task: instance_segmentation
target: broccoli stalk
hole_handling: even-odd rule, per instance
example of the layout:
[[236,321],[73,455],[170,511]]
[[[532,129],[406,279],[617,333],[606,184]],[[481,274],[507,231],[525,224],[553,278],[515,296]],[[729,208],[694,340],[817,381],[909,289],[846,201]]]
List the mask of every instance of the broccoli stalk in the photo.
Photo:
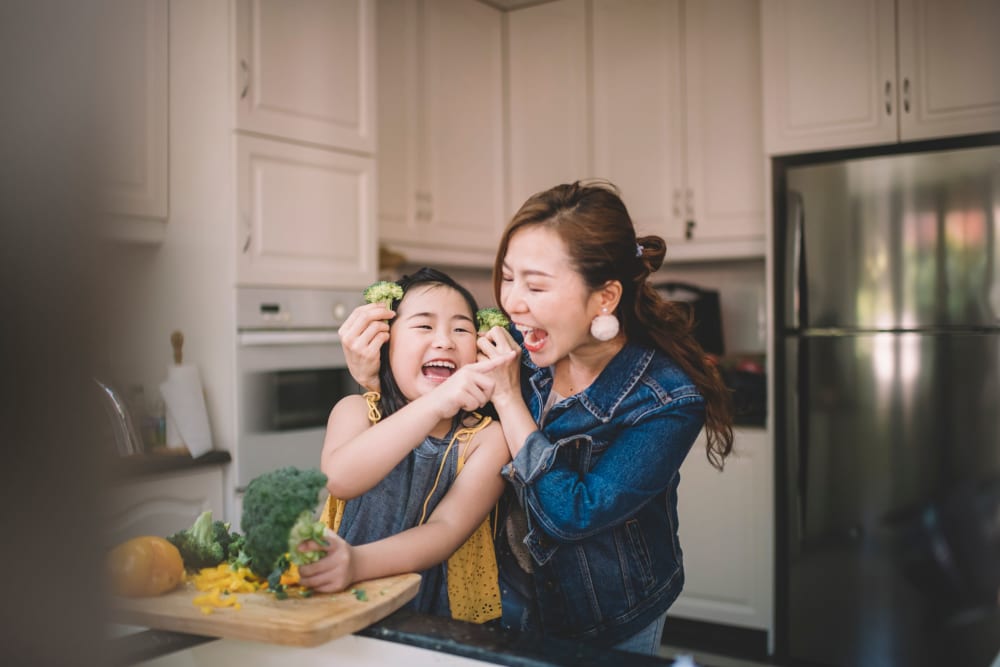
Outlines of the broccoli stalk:
[[364,298],[367,303],[382,303],[390,311],[394,300],[402,299],[403,295],[402,287],[394,282],[380,281],[371,285],[363,291]]
[[[244,496],[241,525],[245,538],[244,550],[250,561],[250,569],[261,578],[267,578],[275,569],[284,555],[297,553],[298,540],[292,545],[291,532],[302,514],[307,512],[311,515],[318,504],[319,491],[325,487],[327,477],[317,469],[300,470],[294,467],[286,467],[260,475],[251,481]],[[315,534],[307,529],[301,532],[313,539]]]
[[499,308],[482,308],[476,314],[476,319],[479,333],[485,333],[494,327],[500,327],[505,328],[510,324],[510,320],[506,316]]
[[191,571],[195,571],[208,567],[214,567],[226,560],[229,546],[232,540],[228,524],[221,521],[213,521],[211,510],[206,510],[199,515],[191,527],[173,534],[165,538],[179,550],[186,568]]

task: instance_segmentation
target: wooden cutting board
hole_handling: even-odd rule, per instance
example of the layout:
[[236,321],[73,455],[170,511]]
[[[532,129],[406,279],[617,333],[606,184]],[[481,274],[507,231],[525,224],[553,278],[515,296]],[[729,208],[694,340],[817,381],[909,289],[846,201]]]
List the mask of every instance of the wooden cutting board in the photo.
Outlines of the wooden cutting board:
[[189,582],[167,594],[151,598],[114,598],[112,617],[117,622],[158,629],[231,639],[240,639],[295,646],[315,646],[361,629],[387,616],[415,597],[419,587],[420,575],[412,573],[360,582],[350,589],[364,592],[364,596],[350,591],[334,594],[316,594],[308,598],[290,597],[282,601],[265,592],[237,594],[242,608],[220,608],[206,615],[192,602],[201,593]]

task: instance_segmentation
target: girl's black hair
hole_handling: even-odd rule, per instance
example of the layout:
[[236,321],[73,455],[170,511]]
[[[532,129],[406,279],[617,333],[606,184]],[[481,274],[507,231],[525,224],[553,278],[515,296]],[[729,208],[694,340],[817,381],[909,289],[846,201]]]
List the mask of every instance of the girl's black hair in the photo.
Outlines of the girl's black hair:
[[[477,302],[471,292],[448,275],[435,269],[424,267],[409,275],[405,275],[396,283],[403,289],[403,299],[410,288],[423,285],[441,286],[453,289],[461,295],[469,306],[473,321],[478,310]],[[408,400],[403,394],[395,380],[389,361],[389,343],[385,342],[380,351],[380,361],[379,378],[381,390],[381,411],[384,418],[407,405]],[[391,308],[396,311],[402,298],[393,301]],[[460,412],[458,416],[463,419],[465,415]],[[389,321],[390,327],[395,319]]]

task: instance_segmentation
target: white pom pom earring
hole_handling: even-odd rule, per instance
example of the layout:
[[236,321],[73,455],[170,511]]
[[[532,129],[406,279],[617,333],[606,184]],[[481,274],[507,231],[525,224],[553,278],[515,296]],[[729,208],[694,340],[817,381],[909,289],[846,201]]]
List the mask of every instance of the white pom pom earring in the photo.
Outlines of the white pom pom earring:
[[608,341],[614,338],[618,334],[620,326],[619,320],[615,316],[608,314],[607,308],[602,308],[602,314],[595,317],[592,321],[590,329],[591,335],[598,340],[603,341]]

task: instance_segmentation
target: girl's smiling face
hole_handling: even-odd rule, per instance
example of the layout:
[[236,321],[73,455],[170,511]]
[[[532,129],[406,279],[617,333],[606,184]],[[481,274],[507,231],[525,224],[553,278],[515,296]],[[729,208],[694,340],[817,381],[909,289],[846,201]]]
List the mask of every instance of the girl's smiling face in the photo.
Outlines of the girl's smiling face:
[[389,361],[394,378],[404,396],[411,401],[429,392],[447,379],[460,367],[476,360],[477,355],[475,323],[468,304],[459,292],[445,285],[435,284],[422,284],[410,288],[398,305],[389,340]]
[[503,263],[500,293],[502,305],[514,324],[524,334],[524,344],[534,363],[540,367],[550,366],[585,345],[592,345],[596,342],[590,335],[590,325],[593,318],[600,313],[600,295],[588,289],[581,275],[573,269],[571,259],[561,238],[555,231],[538,225],[520,228],[510,239]]

